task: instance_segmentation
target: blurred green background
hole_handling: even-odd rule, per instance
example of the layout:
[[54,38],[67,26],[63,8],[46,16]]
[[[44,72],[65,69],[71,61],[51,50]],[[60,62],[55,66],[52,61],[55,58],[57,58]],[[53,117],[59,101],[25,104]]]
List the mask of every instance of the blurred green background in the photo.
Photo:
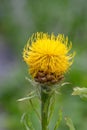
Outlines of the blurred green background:
[[[73,42],[73,48],[76,52],[74,63],[70,71],[66,76],[66,81],[73,83],[63,87],[59,96],[56,96],[56,102],[54,114],[54,118],[50,124],[50,130],[52,130],[56,119],[58,118],[57,115],[58,109],[62,107],[63,111],[63,117],[70,116],[75,124],[76,130],[87,130],[87,101],[81,100],[79,96],[72,96],[73,87],[78,86],[83,87],[87,87],[87,0],[35,0],[0,0],[0,130],[25,130],[24,126],[20,122],[21,117],[23,113],[29,111],[29,115],[32,122],[36,129],[36,130],[40,129],[38,120],[31,106],[26,102],[20,103],[16,100],[27,95],[32,87],[25,78],[26,76],[29,77],[27,67],[23,61],[22,54],[23,48],[27,41],[30,36],[34,33],[38,31],[47,32],[49,33],[54,32],[54,34],[62,33],[66,36],[69,36],[69,40]],[[62,130],[68,130],[67,126],[65,125],[64,118],[59,129]],[[39,104],[37,100],[33,101],[37,110],[40,111]]]

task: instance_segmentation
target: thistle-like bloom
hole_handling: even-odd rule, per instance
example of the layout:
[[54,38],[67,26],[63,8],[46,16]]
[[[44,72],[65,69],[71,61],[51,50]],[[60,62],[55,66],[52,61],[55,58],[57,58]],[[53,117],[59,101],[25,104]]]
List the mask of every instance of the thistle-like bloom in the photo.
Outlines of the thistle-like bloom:
[[65,38],[64,35],[60,34],[57,36],[56,36],[53,34],[49,35],[46,33],[39,32],[41,33],[36,32],[38,33],[33,34],[31,38],[28,40],[27,44],[24,49],[23,52],[23,57],[24,61],[28,64],[29,68],[29,72],[34,79],[38,82],[43,83],[55,83],[60,81],[64,76],[64,75],[69,69],[73,62],[74,53],[69,54],[71,53],[68,51],[70,51],[72,47],[72,43],[68,44],[68,37]]

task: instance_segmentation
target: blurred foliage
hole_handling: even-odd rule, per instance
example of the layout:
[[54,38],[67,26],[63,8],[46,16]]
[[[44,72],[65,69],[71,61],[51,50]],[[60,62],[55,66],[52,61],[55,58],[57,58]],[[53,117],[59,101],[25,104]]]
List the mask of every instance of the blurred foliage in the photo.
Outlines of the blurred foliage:
[[[27,102],[23,103],[16,102],[18,101],[16,100],[28,94],[32,87],[25,79],[26,76],[30,77],[27,72],[27,68],[22,59],[22,51],[25,44],[28,39],[34,32],[41,31],[50,33],[54,32],[55,34],[62,33],[68,36],[73,43],[73,48],[76,52],[76,55],[74,63],[71,69],[67,75],[65,80],[72,83],[63,87],[61,91],[61,95],[57,96],[54,114],[55,119],[51,121],[51,125],[50,130],[54,127],[55,121],[57,118],[57,114],[56,114],[62,105],[63,111],[63,116],[70,116],[77,130],[87,130],[87,103],[83,100],[82,100],[77,96],[75,97],[70,95],[72,92],[73,87],[79,86],[82,87],[87,87],[87,35],[87,1],[85,0],[42,0],[44,1],[36,0],[38,1],[30,0],[0,0],[0,39],[1,37],[0,44],[0,130],[8,130],[6,129],[13,130],[25,130],[24,126],[20,122],[21,117],[24,112],[28,112],[31,120],[37,129],[39,129],[39,123],[31,106]],[[62,130],[66,130],[68,129],[63,120],[61,125],[59,129]],[[34,103],[36,107],[39,111],[39,104],[37,100],[35,100]]]

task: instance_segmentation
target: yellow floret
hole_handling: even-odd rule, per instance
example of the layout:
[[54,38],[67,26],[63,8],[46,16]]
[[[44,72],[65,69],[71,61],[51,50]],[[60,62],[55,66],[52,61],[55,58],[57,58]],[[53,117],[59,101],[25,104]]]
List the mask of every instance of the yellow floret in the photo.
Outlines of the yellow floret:
[[70,54],[69,51],[70,51],[72,47],[72,43],[68,44],[68,40],[67,36],[65,39],[64,35],[58,34],[60,35],[56,36],[53,34],[49,35],[45,33],[39,32],[41,33],[36,33],[32,35],[32,37],[28,40],[27,44],[24,49],[23,53],[23,57],[24,61],[28,64],[29,68],[29,72],[32,76],[34,78],[37,74],[37,73],[41,71],[44,72],[48,73],[48,74],[52,73],[56,76],[63,75],[67,72],[69,68],[72,64],[74,55],[74,53]]

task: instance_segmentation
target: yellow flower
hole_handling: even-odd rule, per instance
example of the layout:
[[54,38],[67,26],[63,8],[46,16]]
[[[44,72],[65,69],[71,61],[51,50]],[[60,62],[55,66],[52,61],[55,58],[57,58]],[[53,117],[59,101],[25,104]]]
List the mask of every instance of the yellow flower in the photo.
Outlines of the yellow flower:
[[71,53],[70,55],[69,51],[70,51],[72,47],[72,43],[68,44],[68,37],[65,38],[64,35],[60,34],[57,36],[53,35],[55,34],[48,35],[47,33],[38,32],[34,34],[33,34],[31,38],[28,40],[27,44],[24,49],[23,52],[23,57],[24,61],[28,64],[29,68],[29,72],[36,81],[42,83],[54,83],[58,82],[62,79],[64,75],[68,70],[71,65],[72,65],[73,61],[74,53]]

